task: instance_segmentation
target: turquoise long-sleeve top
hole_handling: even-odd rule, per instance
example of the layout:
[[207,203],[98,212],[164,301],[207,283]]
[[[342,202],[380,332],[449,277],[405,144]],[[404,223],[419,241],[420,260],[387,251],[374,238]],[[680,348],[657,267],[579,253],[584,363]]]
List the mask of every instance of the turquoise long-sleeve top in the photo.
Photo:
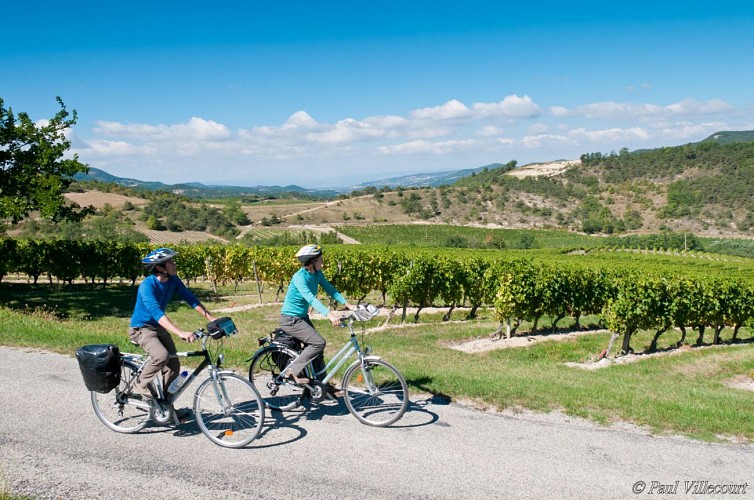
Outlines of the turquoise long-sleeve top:
[[316,298],[316,294],[320,285],[326,293],[339,303],[346,304],[346,300],[325,277],[321,270],[311,274],[306,268],[303,267],[294,274],[286,294],[282,308],[281,314],[284,315],[303,318],[308,316],[308,311],[310,306],[314,307],[317,311],[326,316],[330,310]]
[[172,276],[164,283],[159,281],[155,275],[150,275],[143,280],[138,289],[136,302],[133,314],[131,318],[130,326],[135,328],[147,325],[157,326],[160,319],[164,316],[167,305],[176,293],[193,308],[200,304],[199,300],[194,296],[177,276]]

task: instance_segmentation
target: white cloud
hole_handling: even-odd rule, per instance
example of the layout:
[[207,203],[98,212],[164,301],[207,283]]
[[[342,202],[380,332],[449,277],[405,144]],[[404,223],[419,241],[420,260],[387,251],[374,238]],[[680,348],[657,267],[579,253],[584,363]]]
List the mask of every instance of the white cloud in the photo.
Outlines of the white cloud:
[[356,120],[349,118],[338,122],[333,126],[327,128],[327,130],[312,133],[307,135],[306,138],[315,142],[330,143],[342,143],[366,140],[380,138],[386,135],[386,130],[372,125],[369,123]]
[[601,144],[612,144],[619,143],[624,144],[636,141],[644,141],[650,139],[650,134],[644,129],[640,127],[633,127],[629,128],[614,128],[599,130],[589,130],[582,128],[578,128],[571,131],[569,136],[575,139],[592,143]]
[[487,137],[499,136],[505,133],[504,129],[495,126],[487,125],[476,131],[477,135]]
[[145,151],[125,141],[114,141],[94,140],[92,141],[87,141],[86,146],[87,154],[93,154],[99,156],[122,156],[134,154]]
[[546,124],[541,123],[537,123],[532,125],[528,128],[528,133],[533,135],[546,133],[550,131],[550,127]]
[[565,136],[557,134],[541,134],[537,135],[525,136],[521,141],[522,145],[527,148],[537,148],[550,147],[560,145],[573,145],[573,141]]
[[729,112],[735,110],[733,106],[719,99],[702,102],[691,99],[684,100],[665,106],[650,104],[619,103],[610,101],[586,104],[569,109],[561,106],[554,106],[550,108],[550,113],[555,117],[580,116],[588,118],[627,118],[662,117],[684,115],[705,115]]
[[698,124],[694,124],[690,122],[679,122],[672,125],[668,125],[662,128],[660,132],[663,138],[675,140],[685,140],[696,141],[703,137],[719,131],[730,130],[730,128],[725,122],[710,122]]
[[500,117],[510,119],[525,119],[537,116],[542,113],[540,107],[534,103],[528,95],[521,97],[514,95],[504,97],[503,101],[490,103],[474,103],[470,108],[461,102],[454,99],[440,106],[417,109],[411,112],[411,117],[420,120],[464,120],[493,118]]
[[507,96],[501,101],[497,103],[476,103],[472,105],[476,118],[499,117],[504,117],[512,119],[523,119],[535,117],[542,113],[540,107],[534,103],[527,94],[520,98],[516,95]]
[[471,110],[458,100],[454,99],[440,106],[431,107],[418,109],[411,112],[411,116],[417,119],[428,120],[450,120],[467,119],[472,116]]
[[181,140],[186,141],[209,141],[226,140],[233,137],[228,128],[214,121],[193,117],[186,124],[166,125],[128,124],[102,121],[97,122],[96,132],[106,135],[124,136],[140,140],[163,141]]
[[380,146],[379,151],[384,154],[419,154],[423,153],[430,154],[446,154],[466,150],[479,143],[478,141],[470,140],[456,140],[437,142],[431,142],[423,140],[418,140],[411,142],[388,146]]

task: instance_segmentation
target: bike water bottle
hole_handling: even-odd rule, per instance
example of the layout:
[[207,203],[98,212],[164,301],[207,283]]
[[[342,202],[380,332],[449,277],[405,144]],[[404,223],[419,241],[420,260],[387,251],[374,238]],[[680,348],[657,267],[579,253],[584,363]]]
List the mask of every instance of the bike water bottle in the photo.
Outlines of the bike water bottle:
[[180,374],[170,385],[167,391],[172,394],[176,393],[187,379],[188,377],[188,371],[184,370]]

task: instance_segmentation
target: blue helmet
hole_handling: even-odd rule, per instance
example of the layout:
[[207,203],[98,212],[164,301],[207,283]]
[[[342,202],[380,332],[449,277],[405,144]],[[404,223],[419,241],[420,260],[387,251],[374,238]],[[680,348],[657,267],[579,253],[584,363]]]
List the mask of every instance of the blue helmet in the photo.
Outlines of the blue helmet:
[[177,252],[169,248],[158,248],[150,253],[142,259],[142,264],[144,264],[146,272],[152,272],[155,266],[163,263],[173,258],[177,255]]

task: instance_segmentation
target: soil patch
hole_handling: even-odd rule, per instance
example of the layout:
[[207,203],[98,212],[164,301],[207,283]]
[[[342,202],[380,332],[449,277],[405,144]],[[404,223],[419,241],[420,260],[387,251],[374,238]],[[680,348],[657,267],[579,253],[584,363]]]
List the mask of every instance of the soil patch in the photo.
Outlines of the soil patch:
[[754,392],[754,379],[748,376],[740,375],[726,381],[726,385],[732,388],[740,389]]
[[109,193],[93,190],[91,191],[64,193],[64,197],[69,200],[76,203],[80,206],[87,206],[91,205],[98,209],[102,209],[107,204],[115,208],[122,208],[128,202],[135,206],[141,206],[146,205],[149,201],[142,198],[127,196],[113,193]]
[[570,160],[536,164],[527,165],[520,167],[508,172],[508,175],[515,177],[546,176],[548,177],[560,174],[572,166],[578,165],[582,162],[579,159],[575,160]]
[[573,339],[583,335],[589,335],[607,332],[607,330],[602,329],[598,330],[586,330],[552,334],[548,333],[533,335],[512,336],[511,338],[504,338],[497,340],[486,338],[475,339],[464,343],[448,346],[453,349],[472,354],[487,352],[492,350],[512,348],[520,348],[542,342],[565,341]]

